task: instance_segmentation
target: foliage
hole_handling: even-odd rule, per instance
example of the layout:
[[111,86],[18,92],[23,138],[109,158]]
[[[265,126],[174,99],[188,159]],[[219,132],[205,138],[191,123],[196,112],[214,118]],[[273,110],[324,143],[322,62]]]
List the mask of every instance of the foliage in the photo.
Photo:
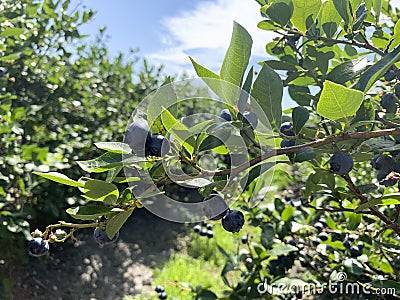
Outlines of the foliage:
[[[0,257],[9,267],[19,260],[26,260],[25,249],[31,226],[38,227],[66,217],[65,210],[72,202],[85,203],[70,187],[51,183],[31,173],[35,171],[47,172],[52,169],[62,170],[67,176],[74,177],[83,174],[73,161],[78,158],[89,159],[99,153],[92,148],[92,141],[119,139],[125,128],[125,121],[138,100],[159,84],[160,71],[145,64],[142,71],[135,71],[136,57],[120,55],[111,58],[105,45],[104,28],[92,42],[80,33],[80,27],[91,19],[94,14],[92,10],[86,11],[72,7],[69,1],[42,1],[20,0],[16,1],[1,1],[0,27],[0,153],[0,245],[2,249]],[[136,75],[140,82],[134,83]]]
[[[178,87],[169,80],[151,97],[148,110],[142,113],[154,134],[170,134],[172,149],[166,156],[144,158],[125,151],[126,144],[102,143],[100,147],[105,153],[88,161],[78,163],[88,173],[105,173],[106,179],[82,177],[75,181],[60,174],[36,172],[36,174],[77,188],[88,202],[73,206],[66,211],[71,217],[91,223],[61,223],[47,226],[42,238],[47,239],[56,227],[71,228],[70,235],[79,228],[104,226],[110,239],[120,229],[133,210],[150,202],[173,186],[172,171],[181,165],[185,173],[198,178],[185,182],[197,190],[203,200],[213,192],[224,192],[223,187],[230,177],[248,174],[247,178],[239,181],[240,200],[229,208],[244,211],[247,226],[259,227],[262,233],[249,238],[246,255],[228,253],[223,247],[216,247],[226,259],[220,274],[227,288],[220,296],[231,299],[259,298],[263,283],[305,286],[311,283],[318,286],[326,284],[341,285],[341,272],[347,272],[347,282],[370,286],[372,291],[384,286],[398,291],[399,262],[400,206],[398,188],[399,172],[399,119],[397,111],[400,96],[395,87],[399,80],[398,62],[400,58],[398,31],[399,10],[393,11],[388,1],[287,0],[272,1],[259,0],[263,19],[259,24],[260,29],[274,32],[278,37],[266,44],[266,51],[270,58],[260,63],[261,69],[253,81],[253,70],[246,72],[253,40],[243,27],[235,22],[231,42],[218,75],[190,58],[195,70],[209,88],[223,101],[233,120],[221,123],[211,119],[199,125],[187,126],[184,121],[185,110],[174,105]],[[230,152],[221,145],[228,140],[227,136],[240,137],[248,148],[247,164],[234,165],[232,161],[219,160],[214,170],[206,169],[200,159],[208,153],[216,159]],[[292,165],[290,193],[284,198],[265,193],[268,177],[275,168],[274,164]],[[257,104],[260,109],[255,111],[262,125],[253,129],[243,115]],[[297,104],[296,108],[282,112],[282,100],[284,88]],[[392,93],[396,101],[395,110],[384,108],[380,101],[382,95]],[[196,299],[217,299],[211,288],[192,291]],[[372,168],[370,161],[376,154],[387,155],[392,163],[382,168],[374,157]],[[346,153],[346,165],[343,169],[336,157],[334,169],[330,158],[337,152]],[[152,181],[158,189],[135,190],[140,184]],[[282,139],[295,140],[295,145],[276,149]],[[262,298],[286,297],[291,293],[278,294],[268,291]],[[123,166],[136,171],[125,179],[122,173]],[[318,297],[325,300],[333,296],[325,288]],[[281,124],[290,121],[294,126],[288,130],[281,130]],[[228,123],[236,129],[225,135],[224,126]],[[371,296],[362,293],[349,297],[363,299]],[[243,92],[238,93],[232,85],[250,93],[251,99]],[[231,280],[232,274],[240,274],[239,280]],[[143,176],[143,170],[149,170],[150,178]],[[270,123],[271,131],[260,131]],[[129,187],[122,185],[128,181],[134,183]],[[109,140],[105,135],[97,141]],[[253,199],[261,200],[254,205]],[[335,297],[346,297],[345,293]]]

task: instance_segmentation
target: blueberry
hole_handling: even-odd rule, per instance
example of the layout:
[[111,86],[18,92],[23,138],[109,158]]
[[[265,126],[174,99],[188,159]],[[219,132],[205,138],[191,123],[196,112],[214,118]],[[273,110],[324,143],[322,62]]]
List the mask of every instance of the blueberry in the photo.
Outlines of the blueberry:
[[168,140],[162,135],[156,135],[151,138],[150,151],[150,155],[158,157],[161,157],[167,154],[170,150],[170,144]]
[[301,258],[300,256],[299,261],[302,267],[306,268],[308,265],[307,261],[302,257]]
[[383,95],[380,102],[382,107],[383,108],[389,113],[395,113],[397,110],[397,101],[393,93],[387,93]]
[[212,230],[213,226],[212,224],[207,224],[206,228],[209,230]]
[[296,243],[294,239],[290,239],[292,240],[289,240],[288,244],[294,246],[296,246]]
[[239,232],[242,227],[243,227],[244,223],[244,217],[243,213],[237,210],[231,210],[226,213],[226,214],[222,219],[222,225],[225,230],[231,232]]
[[201,224],[201,226],[206,227],[207,225],[207,223],[204,219]]
[[320,222],[316,222],[314,225],[314,226],[318,231],[322,231],[324,227],[324,225]]
[[220,114],[220,117],[225,120],[227,121],[231,121],[232,120],[231,115],[229,109],[223,109]]
[[352,257],[357,257],[361,255],[362,255],[362,248],[361,250],[358,246],[354,246],[354,245],[350,247],[350,253]]
[[319,232],[318,238],[322,241],[327,241],[329,237],[327,233],[325,232],[321,232],[320,234]]
[[319,238],[314,238],[316,237],[312,238],[311,243],[312,241],[312,243],[315,247],[319,245],[321,241]]
[[0,68],[0,78],[1,78],[5,77],[7,73],[5,69],[4,68]]
[[213,236],[213,231],[211,230],[207,230],[206,232],[206,236],[209,238],[213,238],[214,234]]
[[357,243],[357,246],[360,248],[358,249],[363,249],[364,247],[364,242],[360,241]]
[[394,91],[397,98],[400,98],[400,83],[399,83],[395,85]]
[[244,123],[247,125],[250,125],[254,130],[257,127],[258,123],[258,118],[256,114],[252,112],[245,111],[243,114],[244,119]]
[[295,135],[293,130],[293,126],[291,122],[285,122],[281,124],[280,131],[281,133],[286,135],[289,136],[293,136]]
[[104,229],[98,227],[98,228],[95,229],[93,235],[96,242],[101,246],[108,245],[110,244],[115,243],[119,236],[119,230],[111,240],[107,235],[106,232]]
[[371,160],[371,164],[374,169],[379,170],[390,170],[387,174],[392,170],[394,165],[395,165],[395,162],[392,157],[391,157],[387,155],[377,154]]
[[391,69],[387,71],[384,75],[385,82],[386,81],[391,81],[395,78],[397,74],[394,70]]
[[197,225],[193,227],[194,232],[199,233],[201,229],[201,226]]
[[150,129],[146,121],[141,120],[137,120],[130,124],[127,129],[124,136],[124,143],[128,144],[132,150],[135,155],[143,157],[149,155],[150,146],[151,142],[151,134]]
[[348,240],[351,242],[354,242],[355,240],[359,238],[360,237],[356,234],[351,234],[348,236]]
[[28,242],[28,253],[29,255],[37,257],[45,255],[49,250],[49,246],[48,242],[39,237],[38,238],[34,238]]
[[227,212],[228,210],[228,206],[225,201],[220,195],[215,192],[214,192],[210,194],[209,198],[205,199],[204,210],[203,208],[206,218],[207,218],[211,220],[219,220],[223,218]]
[[295,146],[295,140],[293,139],[289,140],[283,139],[282,140],[280,144],[280,147],[283,148]]
[[164,300],[162,299],[167,299],[168,296],[166,292],[162,292],[158,293],[158,298]]
[[245,235],[241,237],[241,240],[242,244],[247,244],[248,240],[248,237],[249,236]]
[[344,240],[343,243],[344,246],[349,249],[351,246],[351,242],[348,240]]
[[155,289],[156,292],[160,293],[165,291],[163,286],[159,285],[157,285]]
[[201,237],[202,236],[207,236],[207,230],[205,229],[201,229],[199,233]]
[[348,154],[343,152],[337,152],[332,155],[332,156],[329,161],[330,165],[330,170],[334,173],[340,175],[345,175],[349,173],[352,169],[354,164],[353,161],[352,157]]

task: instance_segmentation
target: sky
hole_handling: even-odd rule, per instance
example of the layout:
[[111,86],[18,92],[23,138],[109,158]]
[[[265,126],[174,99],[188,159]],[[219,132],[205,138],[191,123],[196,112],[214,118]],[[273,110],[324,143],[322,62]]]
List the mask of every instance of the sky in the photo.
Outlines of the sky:
[[92,22],[82,28],[83,33],[94,34],[102,26],[108,27],[106,31],[110,37],[107,44],[112,54],[120,52],[128,53],[129,49],[139,48],[138,56],[145,57],[153,64],[165,66],[164,70],[168,74],[181,74],[185,72],[190,75],[194,75],[188,56],[191,56],[198,62],[214,71],[218,72],[230,40],[234,19],[248,30],[253,39],[253,47],[251,65],[266,58],[265,47],[266,41],[273,39],[270,33],[257,28],[257,23],[262,20],[259,11],[260,6],[253,0],[148,0],[117,0],[113,1],[105,0],[75,0],[74,4],[79,3],[98,12]]

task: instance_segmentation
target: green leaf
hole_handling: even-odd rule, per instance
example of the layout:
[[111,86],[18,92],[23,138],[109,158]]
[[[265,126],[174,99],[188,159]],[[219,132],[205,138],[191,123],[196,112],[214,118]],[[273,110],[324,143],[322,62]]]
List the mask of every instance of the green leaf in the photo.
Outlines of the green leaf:
[[248,101],[251,90],[252,82],[253,84],[253,78],[254,70],[252,66],[249,70],[244,83],[242,87],[242,91],[238,102],[238,109],[241,113],[242,112],[245,110],[246,105]]
[[317,113],[324,117],[332,120],[336,120],[355,115],[361,104],[364,98],[364,94],[360,91],[348,88],[330,81],[326,80],[323,87],[320,98],[317,104]]
[[265,113],[272,127],[279,129],[281,123],[282,113],[282,106],[283,86],[282,81],[279,75],[271,68],[267,64],[263,64],[263,66],[254,82],[252,92],[251,90],[251,95],[259,104]]
[[213,300],[218,299],[217,295],[213,292],[209,290],[203,290],[196,296],[196,300]]
[[19,53],[16,53],[8,55],[1,57],[0,56],[0,61],[11,61],[15,60],[19,58],[21,54]]
[[76,219],[85,220],[94,220],[102,216],[111,212],[112,208],[106,206],[94,205],[87,205],[85,206],[81,206],[69,208],[65,211],[72,217]]
[[317,17],[323,1],[319,0],[292,0],[294,8],[293,13],[291,20],[294,26],[302,32],[306,32],[309,27],[306,23],[310,16],[314,22]]
[[104,172],[116,167],[121,166],[125,164],[131,164],[139,162],[147,161],[147,159],[142,157],[138,157],[133,155],[123,155],[119,153],[108,152],[94,159],[86,161],[77,161],[77,163],[84,171],[88,172],[99,173]]
[[381,203],[383,201],[379,198],[375,198],[365,203],[359,205],[355,210],[355,212],[359,212],[374,206]]
[[385,56],[380,60],[366,70],[361,76],[357,84],[357,89],[364,92],[368,92],[376,81],[384,75],[389,68],[395,63],[400,60],[400,46],[399,46]]
[[333,1],[334,0],[329,0],[325,2],[321,6],[319,21],[324,31],[328,38],[332,38],[335,34],[340,23],[342,19],[335,8]]
[[347,218],[347,225],[349,230],[356,230],[360,224],[362,220],[362,216],[358,214],[349,212],[345,213],[345,214]]
[[261,176],[261,174],[262,174],[267,171],[275,165],[275,163],[274,163],[268,162],[270,163],[266,163],[258,165],[254,167],[249,171],[248,176],[243,177],[241,181],[241,186],[243,190],[246,190],[249,185],[257,178]]
[[309,113],[308,109],[302,106],[298,106],[293,109],[292,113],[293,129],[295,134],[297,135],[301,130],[308,120],[309,118]]
[[24,29],[22,28],[7,28],[0,33],[0,37],[7,37],[19,35],[24,33]]
[[251,52],[252,43],[252,39],[248,32],[238,23],[234,22],[233,31],[231,39],[230,45],[225,56],[221,69],[220,75],[221,79],[229,82],[237,86],[241,86],[244,73],[248,65]]
[[83,183],[73,180],[67,177],[66,175],[56,172],[43,173],[39,172],[34,172],[32,173],[42,177],[59,183],[70,186],[77,187],[82,187],[84,186]]
[[343,261],[343,265],[346,271],[347,272],[356,275],[360,275],[364,272],[364,268],[361,263],[356,260],[356,259],[351,258],[347,258]]
[[276,245],[269,251],[269,255],[271,256],[275,256],[286,255],[290,253],[290,252],[297,251],[298,249],[297,247],[287,244],[283,245]]
[[189,58],[195,70],[197,75],[200,77],[207,78],[220,79],[220,76],[212,71],[201,65],[196,62],[193,58],[189,56]]
[[108,238],[112,239],[124,224],[130,216],[132,213],[134,209],[130,209],[127,211],[123,211],[117,214],[107,221],[106,226],[106,233],[108,237]]
[[390,45],[389,49],[390,51],[400,44],[400,18],[396,23],[394,27],[394,32],[391,40],[390,41]]
[[364,57],[359,59],[349,60],[344,62],[338,65],[329,72],[326,79],[333,82],[340,84],[342,84],[348,81],[353,79],[360,74],[366,69],[368,60]]
[[274,237],[275,233],[274,228],[271,224],[266,224],[262,227],[261,240],[261,244],[267,249],[268,249],[273,245],[274,241]]
[[382,6],[382,0],[373,0],[373,7],[375,14],[375,18],[377,24],[379,22],[380,14]]
[[289,205],[288,206],[287,205],[283,211],[282,211],[281,215],[282,221],[287,222],[291,217],[296,210],[293,206]]
[[352,17],[351,15],[350,8],[350,2],[347,0],[333,0],[334,5],[337,11],[343,20],[344,20],[345,26],[347,26]]
[[171,132],[174,136],[185,149],[192,155],[196,146],[196,141],[194,137],[186,126],[180,122],[166,109],[162,110],[161,118],[162,122],[167,131],[167,132]]
[[290,8],[286,3],[282,2],[273,2],[265,11],[265,12],[268,16],[270,19],[283,26],[286,26],[292,16],[293,11]]
[[300,162],[307,161],[311,160],[315,158],[315,151],[313,147],[304,147],[306,148],[299,149],[295,154],[294,158],[294,162]]
[[127,144],[118,142],[100,142],[93,144],[98,148],[109,152],[118,153],[122,153],[127,154],[132,153],[132,149]]
[[119,192],[117,187],[113,184],[100,180],[95,179],[91,179],[86,181],[84,185],[84,193],[86,198],[92,200],[103,201],[110,204],[115,204],[119,196]]
[[201,143],[198,150],[201,152],[201,151],[210,150],[215,148],[224,144],[220,139],[215,136],[211,135],[210,135],[206,137]]

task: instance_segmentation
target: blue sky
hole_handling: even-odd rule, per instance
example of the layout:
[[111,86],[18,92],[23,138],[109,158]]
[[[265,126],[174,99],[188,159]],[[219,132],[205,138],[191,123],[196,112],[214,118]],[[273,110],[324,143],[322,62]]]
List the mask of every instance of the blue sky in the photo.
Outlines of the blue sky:
[[194,76],[188,56],[192,56],[198,62],[218,72],[223,59],[224,54],[229,44],[232,28],[233,20],[237,21],[249,31],[254,40],[252,62],[250,63],[255,64],[259,61],[265,59],[265,43],[272,38],[271,34],[257,28],[257,24],[261,19],[259,12],[259,5],[253,0],[170,0],[166,1],[162,0],[145,1],[133,0],[81,0],[82,4],[97,11],[95,18],[91,23],[83,28],[84,33],[94,34],[102,26],[107,26],[107,32],[110,37],[108,44],[110,51],[115,54],[119,51],[127,53],[131,48],[140,48],[139,56],[148,58],[149,62],[153,64],[163,64],[167,74],[179,74],[185,71]]

